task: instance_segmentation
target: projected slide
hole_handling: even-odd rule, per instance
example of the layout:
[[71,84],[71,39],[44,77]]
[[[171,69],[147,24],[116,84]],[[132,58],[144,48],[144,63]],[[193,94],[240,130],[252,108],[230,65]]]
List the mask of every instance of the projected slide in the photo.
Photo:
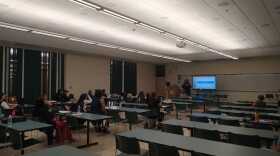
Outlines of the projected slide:
[[207,90],[205,89],[211,90],[216,89],[216,77],[214,76],[194,76],[192,80],[193,84],[193,89],[203,89]]

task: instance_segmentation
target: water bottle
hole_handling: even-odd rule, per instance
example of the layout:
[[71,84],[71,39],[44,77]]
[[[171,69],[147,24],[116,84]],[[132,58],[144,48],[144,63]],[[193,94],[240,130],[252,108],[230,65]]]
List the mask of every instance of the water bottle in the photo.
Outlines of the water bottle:
[[12,115],[9,115],[8,118],[8,122],[7,120],[8,126],[12,126],[13,121],[12,120]]

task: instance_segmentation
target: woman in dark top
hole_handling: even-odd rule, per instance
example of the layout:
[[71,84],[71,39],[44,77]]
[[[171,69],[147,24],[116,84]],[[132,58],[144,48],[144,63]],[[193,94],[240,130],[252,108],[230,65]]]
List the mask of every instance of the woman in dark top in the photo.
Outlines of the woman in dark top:
[[191,96],[191,87],[192,87],[188,79],[186,79],[183,84],[182,87],[184,92],[187,96]]
[[[48,123],[53,125],[53,120],[55,116],[56,111],[52,108],[52,104],[47,101],[47,96],[45,95],[37,99],[35,112],[37,112],[37,114],[35,114],[38,118],[40,122]],[[48,145],[52,145],[53,143],[53,127],[51,128],[47,128],[49,129],[41,130],[47,135],[48,141]]]
[[266,106],[266,102],[264,102],[265,97],[263,95],[259,95],[258,98],[258,100],[256,102],[256,107],[265,107]]
[[137,98],[137,102],[141,103],[145,103],[145,95],[143,91],[140,91]]
[[87,112],[88,110],[88,105],[92,103],[92,98],[90,97],[91,96],[85,93],[84,93],[82,94],[81,94],[79,99],[77,103],[73,105],[72,106],[70,110],[73,112]]
[[152,115],[156,117],[157,118],[159,117],[160,111],[160,99],[155,95],[157,94],[153,92],[148,100],[148,103],[147,101],[149,109],[152,110]]
[[[91,107],[91,112],[95,114],[105,115],[106,114],[105,103],[105,97],[106,99],[105,95],[104,95],[102,90],[97,90],[96,89],[95,94]],[[104,125],[103,121],[98,121],[100,122],[93,123],[96,125],[95,130],[98,132],[102,131],[104,132],[108,132],[108,129],[107,129],[109,125],[110,124],[106,121]]]

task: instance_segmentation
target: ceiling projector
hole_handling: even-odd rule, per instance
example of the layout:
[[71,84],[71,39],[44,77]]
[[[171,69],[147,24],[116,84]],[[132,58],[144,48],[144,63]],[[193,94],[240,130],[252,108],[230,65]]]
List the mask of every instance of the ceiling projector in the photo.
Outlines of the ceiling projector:
[[180,48],[184,48],[186,45],[187,44],[183,41],[178,41],[176,44],[177,47]]

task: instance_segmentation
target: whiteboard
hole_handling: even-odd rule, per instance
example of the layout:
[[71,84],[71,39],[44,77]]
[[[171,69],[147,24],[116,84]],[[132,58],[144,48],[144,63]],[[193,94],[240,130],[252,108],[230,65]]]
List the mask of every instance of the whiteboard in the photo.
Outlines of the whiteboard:
[[[273,74],[232,74],[216,75],[217,79],[217,90],[226,91],[248,92],[276,92],[280,90],[280,73],[275,73],[277,74],[271,73]],[[178,75],[178,79],[177,83],[180,84],[186,79],[192,80],[192,76],[190,75]],[[208,75],[212,75],[214,74],[210,74]]]
[[238,75],[217,75],[217,89],[220,90],[240,91],[246,91],[263,92],[278,91],[280,88],[280,74],[242,74]]

